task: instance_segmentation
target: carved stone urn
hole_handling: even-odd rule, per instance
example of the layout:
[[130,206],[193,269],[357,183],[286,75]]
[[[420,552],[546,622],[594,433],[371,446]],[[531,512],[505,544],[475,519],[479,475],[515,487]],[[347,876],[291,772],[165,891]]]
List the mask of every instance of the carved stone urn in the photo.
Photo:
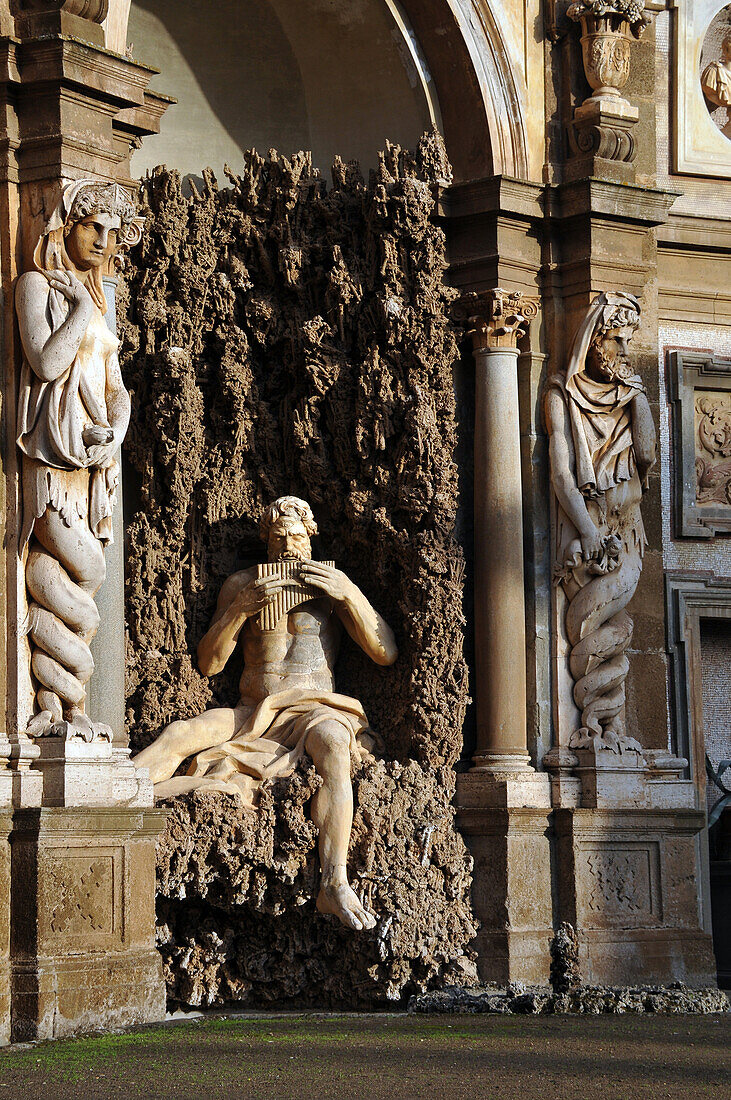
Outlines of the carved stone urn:
[[581,41],[585,75],[595,97],[621,97],[621,90],[626,84],[629,77],[631,37],[639,38],[649,22],[649,18],[644,11],[644,0],[582,0],[571,5],[567,13],[570,18],[581,24],[582,34]]

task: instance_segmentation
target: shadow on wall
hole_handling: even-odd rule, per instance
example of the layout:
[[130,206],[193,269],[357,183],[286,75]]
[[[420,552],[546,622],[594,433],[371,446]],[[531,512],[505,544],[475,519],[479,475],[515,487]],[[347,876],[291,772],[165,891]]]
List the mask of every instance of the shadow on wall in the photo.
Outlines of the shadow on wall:
[[199,0],[135,0],[131,8],[128,37],[134,57],[161,70],[152,87],[179,100],[163,117],[160,136],[149,138],[133,158],[133,171],[140,176],[160,162],[195,177],[209,164],[221,178],[224,162],[240,169],[243,151],[254,146],[264,154],[272,145],[289,152],[311,148],[315,164],[328,171],[336,151],[347,159],[359,159],[365,171],[377,163],[377,152],[386,138],[411,146],[430,125],[429,111],[418,80],[405,55],[401,36],[383,0],[220,0],[202,12]]

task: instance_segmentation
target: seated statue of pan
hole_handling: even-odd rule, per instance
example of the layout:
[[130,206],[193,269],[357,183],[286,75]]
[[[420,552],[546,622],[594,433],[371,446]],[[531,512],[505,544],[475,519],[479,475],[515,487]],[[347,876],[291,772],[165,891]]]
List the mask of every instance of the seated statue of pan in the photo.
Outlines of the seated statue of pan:
[[[232,792],[253,806],[258,788],[265,779],[291,775],[304,753],[310,757],[323,782],[311,802],[311,817],[318,829],[321,883],[316,905],[320,912],[333,914],[347,927],[356,931],[374,927],[375,921],[348,883],[346,863],[353,816],[351,758],[364,759],[376,743],[362,706],[357,700],[335,692],[333,669],[343,628],[376,664],[387,667],[397,659],[393,632],[355,584],[331,562],[312,560],[311,537],[318,531],[310,505],[299,498],[288,496],[276,499],[263,513],[260,530],[267,547],[269,564],[237,572],[223,583],[211,626],[198,646],[199,667],[206,677],[221,672],[241,638],[245,661],[236,706],[213,709],[191,719],[172,722],[135,760],[136,767],[147,767],[158,797],[169,797],[197,790]],[[192,757],[186,775],[175,775],[182,763]]]

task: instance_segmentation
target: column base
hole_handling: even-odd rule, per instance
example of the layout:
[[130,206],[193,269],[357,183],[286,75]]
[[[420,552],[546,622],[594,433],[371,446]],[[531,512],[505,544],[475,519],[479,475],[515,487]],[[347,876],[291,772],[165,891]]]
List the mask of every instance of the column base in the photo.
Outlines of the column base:
[[699,871],[695,838],[704,825],[705,813],[691,809],[565,809],[555,810],[556,860],[559,918],[575,927],[579,946],[580,981],[586,985],[625,986],[651,984],[666,985],[679,980],[692,987],[715,986],[715,966],[711,938],[701,927],[699,908]]
[[23,733],[0,736],[0,806],[15,807],[32,807],[41,805],[43,783],[41,774],[32,766],[38,759],[39,749],[36,743]]
[[155,841],[164,821],[164,812],[121,808],[44,808],[14,811],[11,838],[11,1035],[13,1042],[46,1039],[164,1019],[166,1002],[161,960],[154,947]]
[[501,753],[485,752],[476,754],[472,759],[471,772],[489,773],[498,776],[527,773],[535,773],[531,765],[529,752],[521,752],[511,753]]
[[478,972],[482,981],[504,984],[518,980],[531,985],[547,985],[549,980],[550,942],[553,934],[549,829],[550,801],[550,781],[547,775],[527,769],[519,776],[502,777],[476,770],[457,777],[457,822],[474,859],[472,904],[481,925],[477,938]]

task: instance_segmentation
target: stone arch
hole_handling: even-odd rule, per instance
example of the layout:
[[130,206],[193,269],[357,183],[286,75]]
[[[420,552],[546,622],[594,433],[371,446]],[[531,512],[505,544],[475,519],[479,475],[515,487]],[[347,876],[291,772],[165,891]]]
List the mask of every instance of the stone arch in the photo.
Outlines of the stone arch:
[[527,137],[521,104],[510,58],[496,19],[487,0],[401,0],[433,76],[438,92],[445,138],[457,180],[465,180],[500,174],[521,179],[528,179]]
[[[527,137],[522,105],[513,65],[490,0],[382,0],[397,20],[402,12],[418,44],[416,48],[423,56],[436,88],[432,115],[441,124],[457,181],[501,175],[522,179],[528,178]],[[122,53],[126,47],[130,0],[109,0],[109,12],[105,23],[108,47]]]

